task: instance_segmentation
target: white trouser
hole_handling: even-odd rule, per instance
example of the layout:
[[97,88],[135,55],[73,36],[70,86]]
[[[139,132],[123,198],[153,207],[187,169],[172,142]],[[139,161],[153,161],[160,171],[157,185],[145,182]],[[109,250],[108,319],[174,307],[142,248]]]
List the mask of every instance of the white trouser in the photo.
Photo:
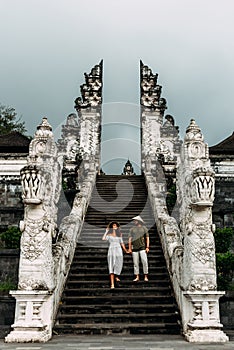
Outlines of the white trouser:
[[148,263],[147,254],[145,250],[139,250],[141,251],[133,252],[132,253],[134,269],[134,274],[137,275],[139,274],[139,256],[141,257],[141,261],[143,266],[143,272],[144,274],[148,274]]

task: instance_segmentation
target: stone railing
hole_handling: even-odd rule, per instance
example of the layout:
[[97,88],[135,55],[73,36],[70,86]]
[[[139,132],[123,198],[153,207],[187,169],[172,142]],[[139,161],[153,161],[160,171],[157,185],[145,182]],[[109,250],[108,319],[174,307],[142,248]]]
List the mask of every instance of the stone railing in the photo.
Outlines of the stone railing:
[[[173,286],[174,291],[177,302],[181,311],[183,306],[182,295],[182,283],[181,283],[183,251],[184,249],[182,243],[180,231],[177,223],[175,219],[168,214],[166,202],[165,187],[165,183],[157,181],[150,171],[145,171],[144,174],[148,190],[148,194],[152,208],[153,213],[155,220],[156,225],[160,238],[166,261],[167,266]],[[146,166],[147,169],[147,163]]]
[[72,209],[69,215],[63,218],[58,231],[57,226],[57,217],[58,203],[62,187],[62,168],[58,158],[57,146],[53,138],[52,128],[44,117],[42,124],[38,126],[37,131],[30,145],[28,163],[21,171],[23,193],[22,197],[25,205],[24,218],[20,225],[22,233],[20,255],[18,289],[9,292],[16,300],[15,318],[12,331],[5,337],[5,342],[47,342],[52,336],[52,330],[57,312],[59,303],[74,254],[76,243],[79,237],[96,178],[98,163],[94,156],[87,157],[87,160],[83,160],[78,170],[79,182],[79,190],[74,200]]
[[[60,300],[73,258],[77,242],[81,232],[87,208],[89,204],[93,188],[95,184],[97,172],[94,162],[88,167],[90,168],[83,179],[82,183],[80,183],[80,191],[76,195],[74,200],[72,209],[70,214],[63,219],[60,226],[57,243],[53,246],[54,266],[55,286],[53,302],[53,325],[55,320]],[[85,168],[88,164],[82,163],[81,171],[86,169]]]
[[178,220],[168,214],[166,202],[166,184],[161,165],[151,157],[145,158],[144,172],[150,200],[157,227],[160,237],[168,269],[181,316],[184,335],[189,342],[227,342],[228,338],[222,330],[219,312],[219,298],[225,293],[217,291],[216,280],[215,247],[213,235],[215,228],[212,222],[212,207],[214,196],[214,175],[209,163],[208,147],[204,142],[200,129],[192,119],[190,124],[186,131],[186,135],[177,169],[177,203],[180,216]]
[[[184,248],[181,237],[182,236],[176,220],[168,214],[165,197],[162,193],[165,184],[156,183],[154,176],[148,172],[144,172],[149,196],[157,228],[160,238],[175,296],[181,315],[183,332],[187,340],[193,342],[225,342],[229,340],[222,330],[222,326],[219,321],[219,313],[218,300],[225,292],[211,291],[207,291],[205,286],[200,288],[200,292],[197,291],[193,292],[184,290],[183,284],[183,266]],[[190,336],[191,332],[189,329],[190,323],[193,323],[193,337]],[[206,331],[205,333],[200,330]]]

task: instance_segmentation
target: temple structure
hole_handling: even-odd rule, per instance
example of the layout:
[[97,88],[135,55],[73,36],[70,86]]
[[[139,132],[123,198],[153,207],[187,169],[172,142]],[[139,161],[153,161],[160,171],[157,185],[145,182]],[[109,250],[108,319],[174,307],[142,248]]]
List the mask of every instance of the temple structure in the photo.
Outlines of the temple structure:
[[234,131],[231,135],[221,142],[209,148],[209,153],[212,167],[215,173],[216,190],[216,194],[214,202],[213,211],[214,221],[218,227],[234,227],[234,217],[233,213],[234,201]]
[[[42,120],[30,144],[27,164],[21,169],[24,209],[24,218],[20,224],[22,234],[18,289],[9,293],[16,299],[15,321],[5,342],[47,342],[51,337],[61,297],[72,262],[92,193],[95,188],[96,178],[100,171],[101,113],[103,79],[102,81],[103,63],[102,61],[85,76],[85,83],[81,87],[81,96],[74,101],[77,114],[69,115],[62,129],[61,139],[56,143],[53,137],[53,131],[46,118]],[[227,342],[228,338],[222,329],[219,312],[219,299],[225,292],[217,291],[214,236],[215,227],[212,216],[212,209],[215,193],[215,173],[209,160],[209,149],[203,138],[201,130],[194,120],[189,121],[183,142],[179,136],[179,131],[171,114],[164,116],[166,108],[166,99],[161,97],[162,88],[157,82],[158,76],[144,63],[140,61],[141,113],[141,128],[142,172],[148,193],[148,198],[153,214],[153,220],[159,235],[175,297],[181,317],[181,329],[186,339],[191,342]],[[68,216],[64,216],[58,226],[58,213],[59,199],[63,188],[73,190],[72,208]],[[166,201],[168,187],[171,183],[176,184],[177,200],[175,211],[169,214]],[[135,177],[133,168],[127,163],[123,172]],[[126,195],[126,181],[124,183],[123,199]]]
[[123,170],[122,175],[136,175],[134,171],[133,165],[132,164],[129,159],[128,160],[125,165]]
[[30,139],[28,137],[24,136],[17,132],[13,132],[4,135],[0,135],[0,232],[5,230],[9,225],[13,225],[17,226],[23,215],[23,210],[24,210],[21,196],[22,192],[20,173],[21,168],[27,164],[27,158],[29,150]]

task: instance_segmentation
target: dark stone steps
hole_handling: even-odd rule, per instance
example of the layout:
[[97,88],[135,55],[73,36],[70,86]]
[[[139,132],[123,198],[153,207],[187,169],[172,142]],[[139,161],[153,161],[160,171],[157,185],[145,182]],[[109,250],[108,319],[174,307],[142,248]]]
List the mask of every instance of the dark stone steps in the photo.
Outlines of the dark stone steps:
[[[69,275],[69,280],[66,282],[68,283],[74,279],[84,278],[87,279],[93,278],[92,279],[96,280],[101,278],[107,280],[105,279],[109,276],[106,276],[94,273],[84,272],[86,273],[72,273],[72,271]],[[149,283],[156,281],[156,282],[161,279],[163,278],[163,280],[167,279],[169,281],[168,273],[166,272],[160,272],[153,274],[150,275],[150,279]],[[125,273],[121,274],[121,281],[123,281],[125,282],[129,280],[132,280],[133,275],[132,270],[129,274]],[[138,284],[142,282],[140,281],[139,281]]]
[[[159,237],[156,231],[150,206],[147,200],[148,195],[143,176],[107,176],[98,176],[96,184],[77,246],[66,285],[61,300],[54,330],[58,334],[66,333],[79,334],[110,334],[114,333],[125,334],[180,334],[180,329],[178,309],[176,305]],[[124,254],[124,263],[122,273],[120,277],[121,281],[116,283],[116,289],[110,289],[107,262],[108,243],[101,240],[107,224],[111,220],[119,221],[123,232],[123,241],[127,243],[129,230],[132,225],[132,217],[141,214],[150,232],[150,251],[148,255],[149,265],[149,282],[144,282],[141,268],[141,281],[133,283],[133,265],[131,255]],[[116,191],[116,186],[119,181],[125,179],[132,183],[134,194],[130,204],[128,194],[129,186],[121,182],[120,190]],[[117,212],[113,213],[107,212],[111,209]],[[112,202],[116,200],[116,205]]]
[[[96,275],[96,279],[92,280],[86,278],[77,280],[78,279],[69,279],[69,281],[67,281],[67,285],[69,288],[73,286],[73,288],[75,287],[77,288],[81,286],[85,286],[89,287],[89,285],[93,285],[92,286],[101,284],[106,283],[107,279],[109,281],[108,277],[106,278],[101,277],[103,276],[98,276],[98,281]],[[170,282],[168,278],[161,279],[151,278],[150,277],[150,281],[146,283],[149,284],[151,288],[152,287],[160,286],[160,287],[164,286],[168,287],[168,285]],[[132,284],[137,284],[141,283],[141,281],[138,283],[133,282],[133,280],[124,278],[125,277],[121,275],[121,281],[119,282],[118,283],[120,287],[129,286],[134,285]],[[142,283],[146,284],[145,280],[144,282],[143,280],[143,276],[142,279]],[[133,276],[130,277],[133,278]]]
[[[99,254],[95,253],[95,255],[90,256],[92,257],[85,256],[81,256],[77,255],[73,257],[75,258],[73,260],[75,264],[76,262],[83,263],[94,263],[92,262],[98,263],[96,262],[102,263],[104,258],[106,263],[106,260],[107,254]],[[152,256],[147,258],[151,260],[151,262],[155,262],[159,260],[161,261],[162,255],[160,254],[155,254]],[[124,258],[124,260],[131,262],[132,258],[130,255],[130,254],[125,253]],[[100,260],[100,262],[98,260],[99,258]]]
[[129,303],[142,304],[148,305],[156,304],[173,303],[174,299],[172,295],[164,295],[166,294],[160,295],[140,295],[136,297],[135,295],[127,295],[118,293],[118,288],[111,290],[109,288],[109,293],[105,295],[91,296],[92,295],[80,296],[75,295],[69,296],[63,295],[61,306],[64,303],[72,305],[76,304],[84,306],[87,302],[87,305],[94,304],[101,304],[105,305],[109,303],[111,305],[117,305],[124,304],[129,305]]
[[[84,266],[80,266],[79,264],[73,264],[71,267],[71,271],[72,273],[76,272],[77,273],[79,271],[81,273],[87,272],[92,273],[97,273],[97,279],[99,275],[107,272],[107,267],[97,267],[99,268],[94,267],[90,267],[88,268]],[[166,270],[167,269],[163,266],[157,266],[159,267],[152,266],[154,267],[151,267],[150,275],[154,275],[154,272],[165,272]],[[123,269],[123,273],[127,270],[130,274],[132,271],[132,276],[133,274],[133,268],[131,267],[125,267],[124,265]]]
[[143,323],[162,322],[168,322],[172,323],[177,321],[177,315],[172,315],[171,312],[167,313],[128,313],[107,313],[103,314],[99,313],[87,314],[59,314],[57,318],[60,324],[64,323],[75,324],[84,322],[93,324],[103,322],[118,322],[124,323],[122,322],[132,323],[139,322]]
[[165,323],[161,322],[155,323],[150,323],[146,322],[145,324],[141,323],[122,323],[124,322],[118,323],[110,323],[100,322],[102,323],[88,324],[90,323],[78,324],[62,324],[56,326],[54,330],[57,334],[59,333],[68,334],[72,333],[73,334],[81,334],[85,335],[94,334],[96,335],[101,334],[119,334],[123,335],[130,334],[138,334],[136,335],[145,334],[180,334],[180,326],[178,323],[170,322]]
[[[170,296],[171,295],[171,291],[164,287],[151,287],[151,290],[147,289],[146,287],[142,288],[132,288],[122,287],[120,288],[116,288],[112,290],[111,289],[112,293],[115,293],[119,295],[119,297],[124,297],[126,298],[132,295],[136,297],[135,298],[139,297],[144,296],[150,293],[154,293],[154,295],[160,295],[162,294]],[[85,295],[92,296],[108,296],[110,292],[110,287],[108,286],[103,286],[103,288],[97,288],[95,285],[95,288],[78,288],[80,289],[72,288],[65,288],[64,293],[64,295],[68,296],[72,296],[75,294],[78,296],[87,296]]]
[[[175,304],[170,303],[166,304],[165,302],[162,306],[162,304],[157,304],[149,305],[144,303],[140,304],[135,304],[133,299],[132,304],[128,302],[127,307],[127,309],[126,308],[126,304],[105,304],[100,305],[96,304],[86,305],[85,311],[88,313],[94,312],[96,313],[100,311],[103,313],[105,313],[107,309],[108,311],[115,312],[120,310],[124,310],[124,312],[129,311],[130,313],[132,309],[135,313],[139,312],[141,313],[144,312],[148,312],[150,313],[154,311],[155,312],[168,312],[169,310],[174,311],[175,307]],[[77,311],[75,312],[84,313],[84,309],[83,305],[75,305],[77,304],[72,305],[62,304],[60,307],[60,312],[66,312],[64,313],[72,312]]]

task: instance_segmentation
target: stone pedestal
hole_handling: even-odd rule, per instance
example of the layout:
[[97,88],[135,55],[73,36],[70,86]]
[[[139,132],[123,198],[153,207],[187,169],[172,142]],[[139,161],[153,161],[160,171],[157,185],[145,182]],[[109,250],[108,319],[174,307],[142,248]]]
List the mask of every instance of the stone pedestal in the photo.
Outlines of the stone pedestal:
[[220,323],[219,310],[219,298],[226,292],[210,291],[190,292],[188,291],[183,294],[190,302],[189,313],[191,318],[187,325],[187,330],[185,334],[186,340],[190,342],[226,342],[229,340],[226,334],[222,330],[223,325]]
[[51,312],[52,304],[51,300],[52,296],[50,292],[44,291],[21,291],[11,291],[10,294],[16,299],[15,322],[12,326],[13,330],[9,333],[5,339],[6,342],[46,342],[51,338],[52,334]]

